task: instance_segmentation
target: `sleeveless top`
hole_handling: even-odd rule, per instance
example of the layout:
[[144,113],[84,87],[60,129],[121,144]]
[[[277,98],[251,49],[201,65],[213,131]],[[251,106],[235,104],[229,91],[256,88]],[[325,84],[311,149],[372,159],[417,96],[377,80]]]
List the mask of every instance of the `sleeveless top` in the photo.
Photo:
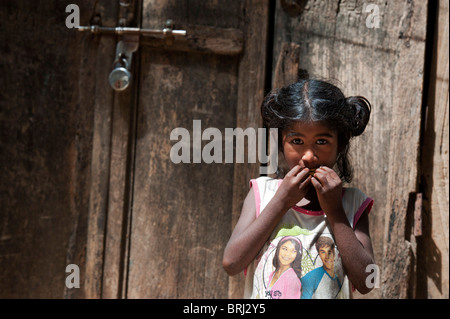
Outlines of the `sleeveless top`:
[[[288,299],[351,298],[351,286],[345,272],[337,246],[334,241],[326,216],[323,211],[309,211],[300,207],[295,206],[286,212],[255,259],[244,272],[246,276],[244,298],[261,299]],[[357,188],[343,188],[343,195],[342,199],[343,207],[350,225],[354,229],[360,217],[365,210],[370,211],[374,201]],[[253,189],[256,203],[256,212],[257,218],[273,197],[282,180],[265,177],[250,180],[250,185]]]

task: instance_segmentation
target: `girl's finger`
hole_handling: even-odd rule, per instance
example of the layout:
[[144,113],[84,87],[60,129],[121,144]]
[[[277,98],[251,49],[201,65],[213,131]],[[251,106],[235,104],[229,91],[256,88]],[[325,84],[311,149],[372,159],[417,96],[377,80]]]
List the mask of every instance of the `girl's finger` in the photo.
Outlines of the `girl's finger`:
[[297,175],[301,170],[301,167],[299,165],[295,165],[286,175],[288,177],[293,177]]
[[327,173],[322,170],[318,169],[315,172],[314,176],[313,176],[318,182],[322,184],[326,182],[326,179]]
[[301,159],[300,159],[297,165],[298,165],[303,168],[304,168],[307,166],[303,163],[305,162]]
[[333,169],[326,166],[322,166],[320,167],[315,171],[323,174],[330,174],[332,176],[337,176],[336,172]]
[[304,181],[300,183],[299,187],[300,188],[298,189],[303,188],[305,187],[311,183],[312,176],[311,176],[308,174],[306,175],[307,177]]
[[336,172],[332,169],[328,167],[324,166],[320,166],[316,171],[317,174],[323,177],[332,177],[337,176]]
[[311,183],[312,183],[316,190],[320,191],[324,190],[323,189],[322,185],[315,177],[316,176],[311,177]]
[[328,167],[321,167],[321,170],[318,171],[317,178],[322,184],[323,186],[325,182],[326,183],[330,185],[333,184],[340,183],[341,181],[340,177],[337,174],[334,170]]
[[[303,168],[297,175],[293,177],[293,181],[296,183],[300,183],[304,182],[304,181],[308,176],[309,177],[308,171],[309,173],[309,169],[305,168]],[[302,184],[298,185],[300,186]]]

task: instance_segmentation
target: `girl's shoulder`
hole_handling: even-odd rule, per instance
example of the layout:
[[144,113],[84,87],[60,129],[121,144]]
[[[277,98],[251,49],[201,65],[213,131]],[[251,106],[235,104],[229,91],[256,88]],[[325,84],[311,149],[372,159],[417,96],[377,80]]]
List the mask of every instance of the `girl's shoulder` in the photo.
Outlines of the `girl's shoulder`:
[[354,187],[349,187],[347,188],[343,188],[343,198],[342,202],[348,218],[351,225],[355,227],[359,219],[364,212],[370,213],[371,210],[374,203],[374,200],[359,189]]
[[259,216],[260,213],[275,194],[278,188],[278,187],[282,180],[272,178],[265,176],[261,177],[254,179],[250,180],[250,187],[253,192],[255,198],[256,208],[256,216]]
[[270,177],[264,176],[256,178],[250,180],[250,188],[253,188],[255,192],[256,191],[263,193],[267,192],[270,193],[275,192],[278,188],[282,181],[282,179],[275,179]]
[[250,180],[263,181],[278,181],[281,179],[275,179],[268,176],[260,176],[258,177]]
[[371,198],[358,188],[354,187],[344,187],[343,190],[343,198],[345,199],[349,199],[360,200],[364,201],[369,198],[371,199]]
[[358,188],[354,187],[343,187],[344,194],[344,196],[347,192],[348,196],[368,196],[365,193]]

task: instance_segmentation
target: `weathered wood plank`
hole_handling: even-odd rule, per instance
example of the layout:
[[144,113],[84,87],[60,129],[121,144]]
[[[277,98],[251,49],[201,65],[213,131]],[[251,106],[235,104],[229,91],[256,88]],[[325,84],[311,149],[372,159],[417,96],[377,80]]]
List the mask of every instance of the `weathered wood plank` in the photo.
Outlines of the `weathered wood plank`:
[[399,39],[396,46],[397,57],[395,66],[393,70],[396,80],[393,87],[393,98],[391,110],[391,126],[387,188],[387,203],[386,210],[391,213],[386,217],[384,244],[384,255],[382,273],[382,298],[410,298],[409,276],[415,265],[414,259],[416,252],[411,245],[413,238],[406,238],[406,222],[408,210],[409,194],[418,192],[420,141],[420,129],[421,123],[423,80],[427,16],[427,2],[420,3],[405,2],[396,8],[401,24],[394,24],[397,28],[395,34]]
[[[239,66],[237,110],[236,115],[236,127],[244,129],[252,127],[256,129],[262,127],[262,121],[260,115],[260,105],[264,97],[265,91],[266,69],[267,57],[266,48],[268,40],[269,6],[268,1],[263,1],[254,0],[250,1],[245,1],[246,15],[244,18],[246,22],[243,26],[245,37],[245,49]],[[229,235],[236,224],[239,218],[244,199],[249,190],[248,185],[250,179],[255,178],[259,176],[259,168],[257,164],[236,164],[234,168],[232,203],[231,211],[232,215]],[[243,273],[229,278],[228,298],[241,298],[244,294],[244,288],[245,278]],[[250,147],[256,147],[256,145],[250,145]]]
[[[84,297],[83,280],[85,276],[86,257],[85,253],[88,219],[93,119],[92,76],[96,72],[88,67],[87,50],[98,45],[97,41],[87,41],[80,45],[81,39],[73,30],[67,29],[64,23],[67,14],[65,10],[66,3],[59,1],[48,1],[37,5],[26,0],[0,3],[2,54],[0,58],[0,67],[2,71],[0,99],[0,125],[1,129],[0,174],[0,262],[2,269],[0,273],[0,297],[5,298],[69,298]],[[65,285],[65,267],[69,264],[78,264],[81,276],[81,289],[68,289]],[[91,12],[92,4],[87,1],[78,1],[82,13]],[[91,16],[82,14],[81,23],[87,23]]]
[[131,88],[127,92],[123,92],[115,94],[114,103],[114,108],[112,116],[112,128],[110,169],[108,188],[108,206],[106,225],[104,263],[102,277],[102,298],[120,298],[122,295],[122,290],[125,258],[126,242],[126,230],[128,225],[129,199],[128,187],[129,179],[129,154],[131,126],[132,122],[131,117],[134,107],[132,103],[133,99],[133,92]]
[[[91,72],[96,75],[92,78],[83,78],[82,81],[89,81],[94,87],[94,115],[90,191],[89,214],[86,253],[86,274],[83,286],[86,298],[101,298],[104,258],[104,241],[106,228],[108,204],[108,189],[111,155],[111,138],[113,103],[114,92],[109,85],[108,78],[115,56],[116,38],[100,37],[98,41],[98,46],[90,47],[86,55],[95,61],[86,67],[93,68]],[[103,25],[112,27],[116,25],[116,20],[118,9],[118,3],[113,4],[100,1],[94,6],[92,16],[100,17]]]
[[173,164],[170,158],[170,149],[175,142],[170,142],[170,132],[177,127],[186,128],[193,135],[193,119],[201,119],[202,129],[214,127],[222,130],[226,127],[234,127],[234,122],[237,75],[227,71],[231,63],[237,66],[237,61],[219,59],[214,56],[196,55],[184,53],[166,53],[143,49],[143,53],[138,121],[132,226],[127,298],[217,298],[226,296],[228,278],[221,265],[221,250],[227,238],[230,219],[233,166],[221,164]]
[[[127,298],[225,298],[228,292],[228,277],[221,265],[222,251],[230,234],[233,181],[233,165],[217,164],[174,164],[170,158],[170,150],[175,141],[170,141],[170,132],[177,127],[186,128],[193,139],[193,119],[201,120],[202,130],[213,126],[223,132],[225,127],[235,128],[239,57],[210,54],[154,50],[147,46],[141,46],[141,72],[136,144],[135,175],[134,179]],[[143,28],[153,28],[170,17],[177,26],[191,23],[222,28],[240,28],[242,5],[239,0],[227,3],[226,10],[211,20],[211,14],[217,12],[219,5],[207,2],[197,3],[194,10],[183,1],[144,1]],[[201,151],[195,145],[190,150]]]
[[434,31],[434,39],[428,95],[428,113],[422,148],[422,161],[421,165],[422,181],[424,189],[423,234],[417,246],[421,253],[418,260],[417,298],[449,298],[449,174],[449,43],[449,5],[448,1],[438,1],[436,17],[429,17],[435,22]]
[[280,51],[274,71],[272,88],[279,88],[290,84],[298,81],[299,77],[299,71],[300,49],[298,44],[294,43],[282,43]]
[[178,25],[173,27],[174,29],[187,31],[186,38],[178,37],[172,40],[161,37],[141,37],[141,45],[166,51],[174,51],[195,52],[216,54],[223,55],[237,55],[242,53],[244,45],[244,37],[241,30],[233,28],[220,28],[208,26],[196,25]]
[[[126,281],[128,254],[129,225],[131,214],[131,193],[130,188],[132,184],[134,156],[136,107],[138,91],[138,82],[140,66],[140,55],[137,51],[133,55],[130,70],[132,74],[131,85],[124,91],[115,93],[113,106],[112,121],[110,163],[110,170],[108,186],[108,207],[104,248],[104,259],[101,297],[110,299],[126,297]],[[140,21],[134,20],[139,14],[141,4],[133,0],[129,7],[120,7],[119,20],[128,25],[140,25]]]

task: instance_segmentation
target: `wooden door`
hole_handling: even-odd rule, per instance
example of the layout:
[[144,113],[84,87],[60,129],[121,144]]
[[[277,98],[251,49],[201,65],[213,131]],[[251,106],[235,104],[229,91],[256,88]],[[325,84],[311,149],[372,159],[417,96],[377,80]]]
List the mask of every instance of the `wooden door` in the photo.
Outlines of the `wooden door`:
[[[133,58],[133,86],[125,92],[115,94],[111,121],[110,164],[107,216],[91,214],[90,227],[94,230],[88,244],[88,272],[102,277],[101,286],[87,279],[87,296],[109,298],[225,298],[229,296],[239,297],[242,291],[239,279],[230,279],[222,267],[223,250],[239,215],[241,204],[248,190],[248,180],[257,174],[258,164],[206,163],[201,158],[201,148],[210,141],[204,140],[200,146],[194,141],[202,138],[193,127],[194,123],[200,123],[202,133],[206,128],[216,128],[223,134],[226,128],[260,128],[259,107],[264,95],[267,26],[268,22],[268,1],[173,1],[145,0],[136,4],[136,12],[141,12],[140,28],[162,29],[170,18],[173,22],[173,28],[187,30],[187,38],[170,42],[160,39],[141,39],[139,49]],[[171,159],[171,149],[180,140],[171,140],[171,132],[177,128],[188,130],[191,139],[189,163],[175,163]],[[98,240],[102,238],[101,227],[106,228],[104,241]],[[200,163],[196,160],[200,153]]]

